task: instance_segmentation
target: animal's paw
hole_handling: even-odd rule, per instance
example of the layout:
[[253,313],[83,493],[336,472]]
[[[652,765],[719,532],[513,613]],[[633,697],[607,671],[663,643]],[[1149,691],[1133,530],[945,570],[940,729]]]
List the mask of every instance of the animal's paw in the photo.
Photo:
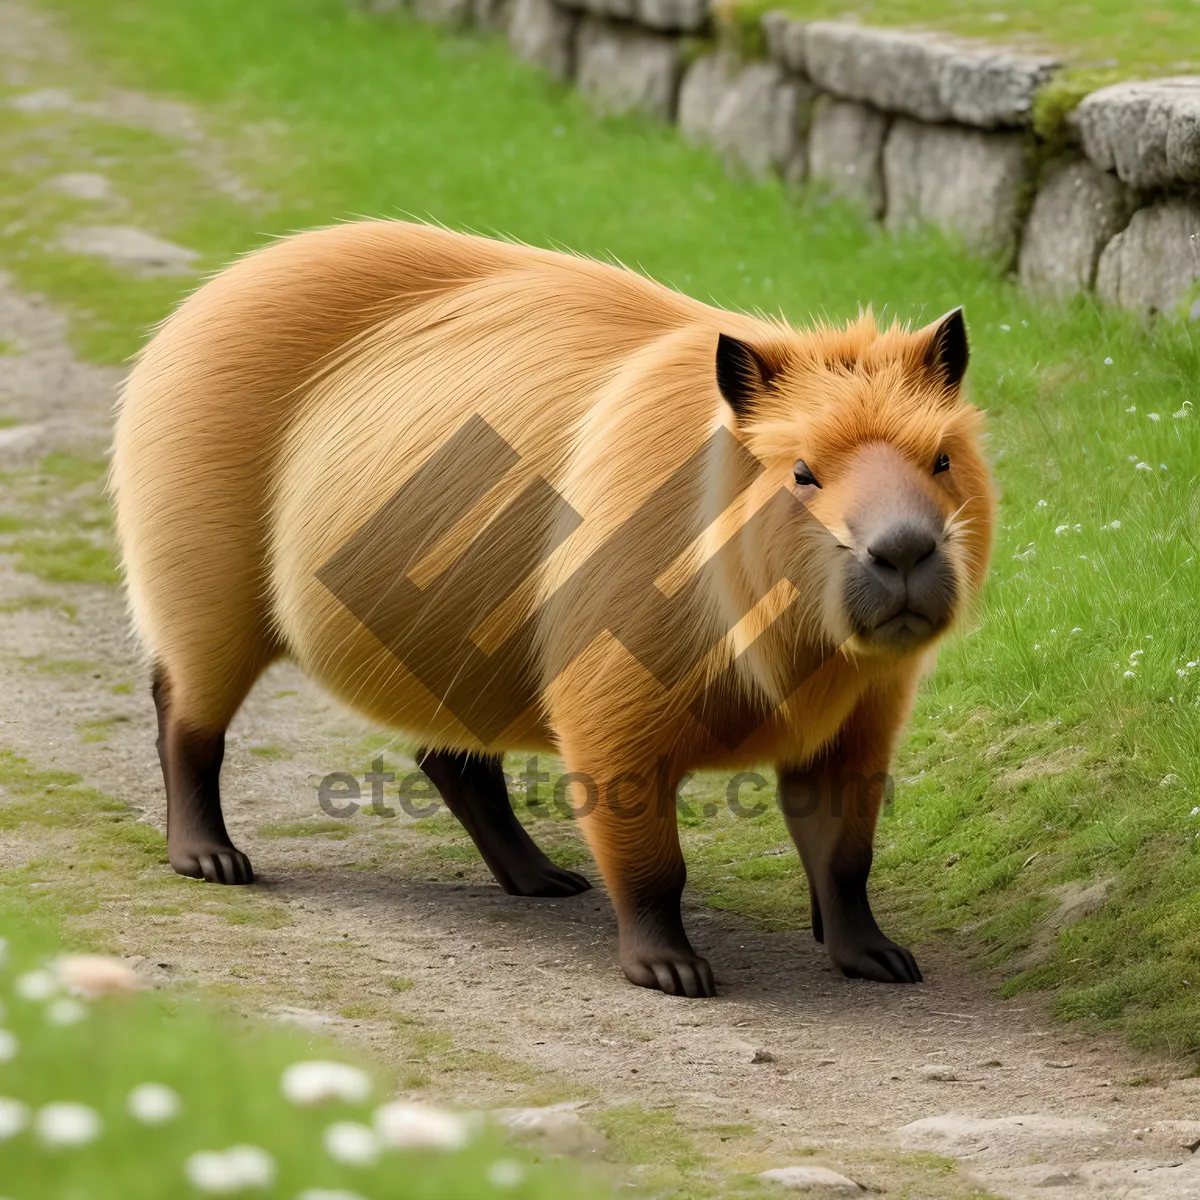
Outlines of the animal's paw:
[[505,889],[509,894],[543,898],[572,896],[588,890],[593,886],[585,877],[548,861],[534,871],[522,872],[505,883]]
[[217,846],[190,846],[177,850],[169,850],[169,861],[174,870],[179,874],[213,883],[236,885],[246,885],[254,882],[254,872],[248,857],[231,845]]
[[696,955],[691,950],[682,952],[663,947],[643,947],[637,951],[621,957],[621,968],[631,982],[639,986],[658,989],[669,995],[692,998],[715,997],[716,990],[711,968],[707,960]]
[[844,976],[888,983],[917,983],[922,981],[922,974],[911,952],[880,934],[878,938],[843,944],[829,944],[830,958]]

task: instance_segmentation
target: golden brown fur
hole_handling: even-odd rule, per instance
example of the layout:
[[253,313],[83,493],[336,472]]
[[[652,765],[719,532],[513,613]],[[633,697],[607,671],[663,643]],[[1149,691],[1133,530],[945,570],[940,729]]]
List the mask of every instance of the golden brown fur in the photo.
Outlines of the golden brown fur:
[[[837,542],[852,542],[846,515],[894,474],[924,493],[946,520],[945,547],[965,604],[984,578],[990,542],[993,497],[979,449],[979,415],[929,365],[935,331],[879,330],[868,314],[847,328],[803,331],[711,308],[624,270],[584,259],[398,222],[361,222],[291,237],[239,261],[186,300],[143,352],[125,387],[111,476],[131,607],[177,726],[195,738],[218,738],[266,664],[284,654],[369,717],[419,736],[427,745],[476,752],[520,748],[561,750],[568,769],[590,775],[602,800],[582,822],[622,918],[622,963],[634,981],[691,992],[686,978],[660,972],[653,898],[677,891],[684,876],[672,811],[625,802],[700,765],[738,767],[769,759],[798,772],[845,760],[884,772],[929,652],[889,653],[857,636],[839,608]],[[729,541],[720,577],[673,627],[682,682],[667,689],[616,638],[601,632],[559,672],[546,669],[637,588],[646,566],[635,552],[596,575],[578,604],[539,627],[517,675],[493,678],[497,704],[513,719],[486,747],[320,581],[318,573],[414,471],[476,413],[517,451],[519,462],[448,534],[411,561],[378,565],[382,575],[405,570],[442,614],[471,598],[437,587],[443,571],[527,483],[547,479],[584,520],[474,633],[487,651],[541,610],[667,477],[725,426],[766,468],[723,512],[711,499],[728,488],[732,460],[713,450],[682,503],[706,514],[702,532],[657,580],[662,594],[684,594],[689,579]],[[738,530],[790,480],[797,457],[821,466],[822,486],[807,503],[833,539],[801,534],[784,522],[739,539]],[[773,373],[742,420],[722,400],[713,371],[719,333],[752,345]],[[870,847],[877,797],[863,811],[808,839],[811,880],[816,842]],[[762,725],[739,747],[712,738],[724,711],[762,710]],[[524,673],[542,685],[535,704],[513,681]],[[926,466],[946,450],[954,469],[933,477]],[[707,684],[705,725],[687,711]],[[546,541],[552,531],[531,521],[527,537]],[[620,776],[621,811],[604,801]],[[434,646],[442,623],[425,622]]]

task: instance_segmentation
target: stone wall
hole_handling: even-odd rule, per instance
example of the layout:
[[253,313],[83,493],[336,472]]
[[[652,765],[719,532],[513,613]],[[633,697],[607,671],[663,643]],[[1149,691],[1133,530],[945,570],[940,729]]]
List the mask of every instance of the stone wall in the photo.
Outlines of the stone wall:
[[[873,28],[845,21],[801,21],[773,12],[761,20],[765,59],[746,62],[716,34],[709,0],[409,0],[421,19],[504,30],[516,55],[576,84],[603,113],[638,111],[678,124],[686,140],[715,148],[731,174],[813,183],[860,206],[894,232],[929,223],[957,237],[971,250],[995,256],[1032,291],[1059,298],[1093,290],[1102,301],[1143,313],[1182,314],[1200,286],[1200,76],[1113,85],[1087,96],[1071,118],[1068,143],[1051,156],[1032,131],[1035,96],[1061,66],[1054,58],[926,33]],[[375,7],[399,5],[400,0],[361,0]],[[1200,320],[1200,298],[1191,304],[1190,317]]]

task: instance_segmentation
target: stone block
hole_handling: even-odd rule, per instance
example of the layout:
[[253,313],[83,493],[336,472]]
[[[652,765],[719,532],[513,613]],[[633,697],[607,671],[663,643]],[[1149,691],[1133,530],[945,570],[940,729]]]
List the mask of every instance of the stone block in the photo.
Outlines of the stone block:
[[636,0],[635,17],[638,23],[656,30],[675,32],[698,32],[708,24],[710,15],[709,0]]
[[802,76],[807,75],[806,50],[806,22],[798,20],[781,10],[775,10],[765,14],[761,21],[769,59]]
[[616,114],[638,110],[669,120],[673,117],[681,70],[681,56],[679,39],[587,16],[581,22],[576,39],[576,77],[579,88],[600,111]]
[[509,42],[516,55],[526,61],[536,63],[558,78],[569,78],[573,72],[575,35],[579,21],[578,14],[561,7],[549,0],[515,0],[508,28]]
[[1141,189],[1200,182],[1200,77],[1193,76],[1119,84],[1104,88],[1084,98],[1074,117],[1085,153],[1102,170],[1114,171],[1124,182]]
[[868,103],[885,112],[907,115],[928,122],[954,121],[986,129],[1024,126],[1030,122],[1034,95],[1058,67],[1057,59],[1013,52],[981,43],[955,42],[937,34],[865,27],[842,21],[815,21],[808,24],[804,36],[806,72],[813,81],[840,97]]
[[1200,201],[1170,198],[1135,212],[1124,230],[1116,234],[1101,253],[1096,280],[1097,294],[1103,302],[1149,315],[1155,313],[1176,314],[1185,303],[1192,289],[1200,280]]
[[716,52],[701,56],[687,69],[683,77],[678,96],[677,119],[680,130],[685,140],[694,145],[713,144],[715,137],[715,116],[734,85],[736,78],[736,60],[724,54]]
[[825,94],[814,106],[808,143],[808,172],[811,179],[825,184],[833,194],[861,205],[875,217],[882,216],[884,209],[883,152],[889,121],[884,114],[858,102],[838,100]]
[[1135,205],[1131,191],[1112,174],[1100,170],[1085,159],[1059,163],[1048,171],[1035,198],[1024,232],[1019,259],[1019,275],[1022,285],[1043,295],[1063,298],[1092,289],[1100,256],[1105,247],[1126,225]]
[[807,123],[801,105],[811,106],[811,90],[798,81],[791,79],[781,67],[772,63],[755,63],[745,68],[732,83],[713,116],[713,142],[731,173],[766,179],[775,170],[789,169],[789,174],[795,176],[794,158],[803,148],[800,133],[801,122]]
[[948,126],[932,126],[901,118],[893,122],[884,146],[884,186],[887,199],[886,226],[894,232],[928,223],[960,238],[970,250],[996,255],[1006,266],[1011,263],[1016,250],[1023,202],[1030,182],[1030,170],[1024,137],[1018,133],[999,133]]

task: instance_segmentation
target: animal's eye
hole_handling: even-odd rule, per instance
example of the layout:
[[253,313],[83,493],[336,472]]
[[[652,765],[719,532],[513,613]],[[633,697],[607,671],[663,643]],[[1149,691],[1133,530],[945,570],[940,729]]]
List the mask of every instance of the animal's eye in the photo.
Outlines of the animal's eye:
[[938,455],[933,468],[933,474],[938,474],[949,470],[950,466],[950,460],[949,455],[943,452]]
[[795,481],[798,486],[814,486],[818,488],[821,486],[807,464],[802,460],[797,460],[794,469],[794,477]]

